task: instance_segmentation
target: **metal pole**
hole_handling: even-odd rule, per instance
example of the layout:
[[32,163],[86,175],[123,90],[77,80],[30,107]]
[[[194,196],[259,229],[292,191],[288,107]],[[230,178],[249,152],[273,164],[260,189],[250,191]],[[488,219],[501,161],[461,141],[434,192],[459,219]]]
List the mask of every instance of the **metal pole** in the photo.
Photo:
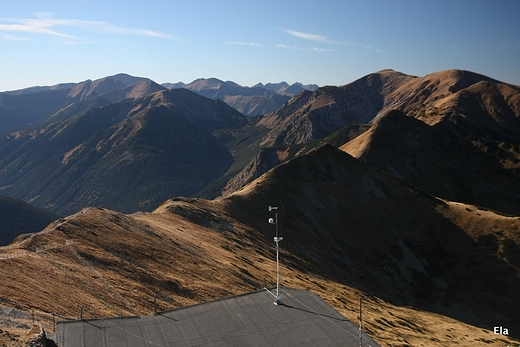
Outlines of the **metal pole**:
[[275,304],[283,304],[280,297],[279,288],[280,277],[279,272],[279,242],[284,238],[278,236],[278,224],[277,211],[278,207],[274,206],[269,206],[268,210],[270,211],[275,210],[275,220],[271,218],[269,219],[269,223],[271,224],[275,224],[275,234],[274,241],[276,245],[276,300]]
[[278,303],[280,302],[279,289],[279,246],[278,233],[278,229],[277,212],[275,212],[275,219],[276,239],[276,263],[277,279],[276,298]]

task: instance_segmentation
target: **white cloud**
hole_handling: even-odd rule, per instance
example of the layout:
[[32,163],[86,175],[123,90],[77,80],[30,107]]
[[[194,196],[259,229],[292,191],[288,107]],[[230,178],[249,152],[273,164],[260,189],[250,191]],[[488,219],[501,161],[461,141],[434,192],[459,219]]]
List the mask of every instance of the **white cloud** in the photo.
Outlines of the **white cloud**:
[[25,21],[20,24],[0,24],[0,31],[12,32],[25,33],[30,33],[43,34],[55,36],[68,37],[70,38],[71,36],[49,29],[50,25],[46,23],[37,21]]
[[284,31],[289,34],[296,37],[306,40],[315,42],[331,44],[338,44],[341,42],[338,42],[331,40],[324,36],[320,35],[301,32],[293,30],[285,29]]
[[336,49],[332,49],[320,47],[310,47],[294,46],[283,44],[276,44],[276,47],[281,49],[292,50],[304,51],[321,52],[325,52],[336,51]]
[[232,41],[226,41],[225,44],[232,45],[242,45],[246,46],[261,47],[261,45],[257,43],[252,42],[248,42]]
[[[305,40],[329,45],[350,46],[355,46],[360,47],[364,49],[371,50],[375,51],[376,53],[380,53],[381,51],[380,47],[375,47],[372,45],[364,43],[347,41],[338,41],[332,40],[326,37],[321,35],[302,32],[288,29],[283,29],[286,33],[298,38],[304,39]],[[314,47],[310,50],[320,52],[335,51],[335,49],[324,48],[318,47]],[[292,48],[294,47],[287,46],[283,48]]]
[[319,47],[313,47],[311,50],[315,52],[325,52],[336,51],[336,49],[331,49]]
[[82,29],[86,31],[110,34],[116,34],[146,36],[168,39],[176,39],[167,34],[147,29],[120,27],[105,22],[71,19],[61,19],[53,18],[52,13],[42,12],[35,14],[35,19],[0,18],[0,32],[9,32],[48,35],[70,39],[75,39],[74,35],[67,33],[64,27],[69,27]]
[[299,46],[295,46],[283,44],[276,44],[276,47],[281,49],[294,50],[299,50],[303,51],[308,50],[310,49],[307,47]]

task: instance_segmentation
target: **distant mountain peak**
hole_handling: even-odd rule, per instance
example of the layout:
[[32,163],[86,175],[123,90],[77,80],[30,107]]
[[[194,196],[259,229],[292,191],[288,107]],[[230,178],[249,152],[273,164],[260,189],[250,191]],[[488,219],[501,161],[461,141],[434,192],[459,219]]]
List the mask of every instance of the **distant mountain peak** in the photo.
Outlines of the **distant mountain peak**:
[[184,86],[189,88],[188,89],[196,91],[198,90],[209,89],[217,89],[225,83],[225,82],[219,79],[215,78],[199,78],[188,84]]
[[176,89],[183,88],[186,84],[184,82],[180,81],[179,82],[173,83],[169,83],[169,82],[161,84],[164,87],[168,89]]
[[268,83],[264,86],[267,88],[281,88],[288,87],[289,85],[287,82],[283,81],[276,83]]
[[121,82],[128,86],[131,85],[144,81],[153,81],[148,78],[138,77],[134,76],[124,73],[118,73],[118,74],[111,76],[105,77],[107,78],[111,78],[113,79]]

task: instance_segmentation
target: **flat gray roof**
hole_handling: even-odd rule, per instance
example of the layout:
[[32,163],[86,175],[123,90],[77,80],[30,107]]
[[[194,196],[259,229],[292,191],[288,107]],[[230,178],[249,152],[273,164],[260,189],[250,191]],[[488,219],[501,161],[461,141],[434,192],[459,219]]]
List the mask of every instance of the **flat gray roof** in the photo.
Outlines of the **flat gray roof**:
[[[269,291],[263,290],[172,310],[159,312],[150,316],[135,316],[58,322],[56,328],[57,343],[59,347],[123,347],[134,346],[139,347],[164,346],[235,346],[239,347],[250,346],[328,346],[359,347],[359,330],[357,325],[349,321],[317,295],[307,291],[283,287],[281,294],[283,305],[274,305],[275,299]],[[363,334],[363,346],[379,346],[369,335]]]

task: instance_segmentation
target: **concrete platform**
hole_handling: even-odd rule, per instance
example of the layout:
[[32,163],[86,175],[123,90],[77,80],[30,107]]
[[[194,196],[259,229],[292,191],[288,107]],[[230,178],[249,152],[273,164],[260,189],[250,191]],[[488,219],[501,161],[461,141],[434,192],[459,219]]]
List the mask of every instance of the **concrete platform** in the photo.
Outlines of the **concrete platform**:
[[[234,346],[238,347],[251,346],[330,346],[359,347],[359,328],[340,314],[317,295],[307,291],[283,287],[281,294],[283,305],[275,305],[273,296],[268,290],[263,290],[172,310],[164,311],[151,316],[137,316],[58,322],[56,329],[57,343],[59,347],[120,347],[135,346],[140,347],[163,346]],[[369,335],[363,334],[363,346],[379,346]]]

